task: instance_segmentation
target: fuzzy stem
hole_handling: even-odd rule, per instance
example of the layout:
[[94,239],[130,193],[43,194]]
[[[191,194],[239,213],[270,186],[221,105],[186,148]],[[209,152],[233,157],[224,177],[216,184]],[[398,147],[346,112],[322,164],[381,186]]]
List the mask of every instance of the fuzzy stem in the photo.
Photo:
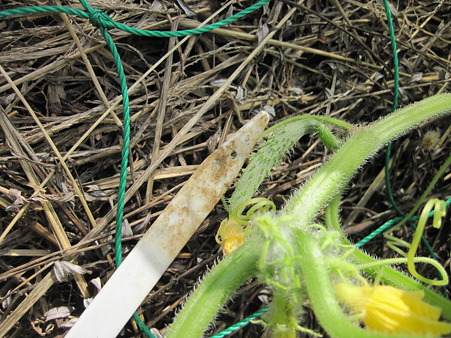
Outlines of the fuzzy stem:
[[350,138],[337,152],[304,187],[295,194],[286,205],[284,209],[284,214],[295,216],[300,227],[310,224],[316,215],[349,181],[360,166],[381,147],[412,128],[419,123],[451,109],[451,94],[441,94],[426,99],[399,110],[378,121],[356,131]]
[[182,310],[177,316],[166,337],[201,337],[205,330],[212,321],[220,309],[240,285],[250,278],[254,277],[257,271],[256,266],[260,253],[260,243],[255,239],[250,239],[229,255],[216,266],[211,271],[195,290]]
[[282,121],[269,128],[262,134],[262,138],[266,137],[272,133],[276,130],[284,126],[300,120],[309,119],[314,119],[320,122],[330,124],[340,128],[349,132],[355,129],[355,126],[346,122],[333,118],[329,117],[314,115],[299,115]]
[[332,151],[336,151],[339,149],[343,142],[342,142],[335,137],[332,132],[327,126],[323,124],[319,124],[317,127],[316,131],[318,136],[326,147],[327,148]]

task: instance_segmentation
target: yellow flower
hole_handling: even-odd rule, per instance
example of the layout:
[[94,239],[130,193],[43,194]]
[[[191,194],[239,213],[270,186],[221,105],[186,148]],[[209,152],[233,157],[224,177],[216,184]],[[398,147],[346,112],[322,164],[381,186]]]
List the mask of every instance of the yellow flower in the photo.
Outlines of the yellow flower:
[[344,283],[336,284],[336,291],[337,297],[342,304],[353,313],[361,316],[364,324],[370,329],[378,332],[395,334],[440,335],[451,333],[451,324],[438,321],[441,313],[441,309],[426,303],[422,300],[424,296],[424,291],[406,291],[389,286],[384,285],[380,285],[372,287],[368,286],[363,286],[359,287]]
[[218,244],[221,244],[222,248],[224,254],[227,255],[231,253],[243,243],[245,235],[245,230],[242,225],[241,225],[234,220],[227,218],[222,221],[220,226],[215,237]]

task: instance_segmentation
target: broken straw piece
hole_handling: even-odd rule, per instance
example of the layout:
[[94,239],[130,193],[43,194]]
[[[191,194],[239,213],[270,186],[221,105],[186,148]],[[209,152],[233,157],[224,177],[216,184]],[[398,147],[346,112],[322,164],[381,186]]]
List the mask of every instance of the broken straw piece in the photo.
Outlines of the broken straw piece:
[[231,137],[208,157],[199,167],[165,209],[105,285],[66,336],[67,338],[116,337],[135,311],[206,217],[218,202],[238,174],[244,162],[251,152],[269,120],[267,112],[261,112]]

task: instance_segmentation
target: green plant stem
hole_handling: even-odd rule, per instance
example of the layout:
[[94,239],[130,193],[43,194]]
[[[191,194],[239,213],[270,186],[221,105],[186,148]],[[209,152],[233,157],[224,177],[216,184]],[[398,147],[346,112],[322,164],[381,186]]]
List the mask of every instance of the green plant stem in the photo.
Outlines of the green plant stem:
[[364,329],[353,323],[349,320],[348,316],[344,314],[336,299],[335,293],[335,289],[330,279],[326,261],[319,244],[310,234],[298,229],[296,233],[298,250],[302,258],[299,262],[302,272],[304,281],[310,301],[316,316],[322,326],[332,338],[346,338],[350,337],[357,338],[373,338],[406,337],[413,338],[422,336],[406,335],[392,335],[384,333],[379,333]]
[[257,271],[256,264],[259,260],[261,243],[255,239],[250,239],[241,246],[225,258],[216,266],[211,271],[194,292],[182,310],[177,316],[166,337],[200,337],[224,304],[232,295],[238,287],[246,281],[255,276]]
[[332,151],[336,151],[339,149],[343,142],[342,142],[334,136],[331,130],[325,125],[321,123],[317,127],[316,131],[318,136],[326,147],[327,148]]
[[299,325],[297,323],[298,314],[300,310],[299,305],[290,301],[290,296],[279,290],[273,288],[273,298],[269,306],[269,310],[266,316],[269,320],[267,325],[272,330],[272,338],[295,338],[297,334],[297,329]]
[[427,222],[429,213],[433,208],[435,211],[433,222],[433,228],[440,228],[442,219],[446,214],[446,208],[445,201],[437,199],[430,199],[423,208],[412,240],[407,255],[408,271],[413,277],[424,283],[435,286],[440,285],[445,286],[449,283],[449,279],[445,270],[438,262],[434,261],[434,265],[435,267],[439,266],[438,271],[442,278],[439,280],[433,280],[425,277],[418,273],[415,266],[415,256]]
[[263,138],[274,132],[274,131],[283,127],[284,126],[300,120],[309,119],[313,119],[318,121],[322,123],[330,124],[343,129],[349,132],[357,128],[351,124],[334,118],[322,116],[312,115],[299,115],[282,121],[269,128],[263,133],[261,137]]
[[403,134],[421,122],[447,111],[451,109],[451,94],[441,94],[426,99],[399,110],[378,121],[356,131],[349,139],[303,188],[296,193],[285,206],[284,214],[296,216],[299,227],[310,224],[319,211],[330,202],[349,181],[361,165],[379,149],[390,141]]
[[412,128],[421,122],[423,122],[441,113],[451,110],[451,94],[447,93],[433,96],[405,107],[373,123],[368,127],[371,127],[381,140],[382,146],[391,141],[397,137],[406,133]]
[[339,213],[339,206],[341,199],[342,193],[341,191],[333,198],[325,209],[324,220],[325,218],[325,223],[326,227],[330,230],[334,230],[338,231],[342,234],[342,238],[345,238],[345,235],[343,234],[343,230],[341,227]]

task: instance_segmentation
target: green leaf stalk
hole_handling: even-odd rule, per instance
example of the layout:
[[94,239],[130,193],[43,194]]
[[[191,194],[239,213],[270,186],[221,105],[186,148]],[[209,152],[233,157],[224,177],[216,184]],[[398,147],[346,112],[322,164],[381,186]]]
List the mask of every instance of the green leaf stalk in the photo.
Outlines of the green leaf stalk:
[[256,264],[259,258],[259,249],[260,245],[254,240],[245,243],[215,266],[195,290],[183,309],[177,316],[166,337],[201,337],[203,333],[221,308],[241,284],[254,277],[257,271]]

